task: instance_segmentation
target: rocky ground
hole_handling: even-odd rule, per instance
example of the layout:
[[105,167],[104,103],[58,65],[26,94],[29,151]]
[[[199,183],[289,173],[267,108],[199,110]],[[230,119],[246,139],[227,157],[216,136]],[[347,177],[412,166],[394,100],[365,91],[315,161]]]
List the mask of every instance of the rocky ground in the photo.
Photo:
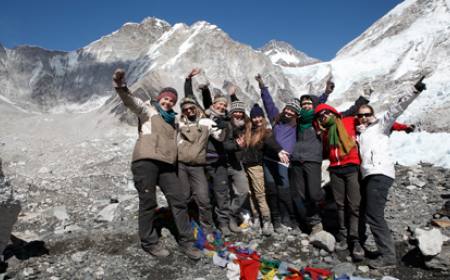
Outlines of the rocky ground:
[[[211,257],[205,257],[199,262],[192,262],[179,252],[174,238],[166,228],[162,230],[163,242],[172,253],[166,260],[154,259],[139,248],[137,237],[137,213],[138,201],[129,169],[131,151],[136,137],[136,129],[119,123],[104,112],[74,115],[43,115],[16,114],[1,118],[0,153],[3,163],[4,172],[14,189],[15,197],[21,201],[22,211],[12,233],[18,238],[5,252],[9,266],[6,273],[0,276],[20,279],[226,279],[226,270],[214,265]],[[369,270],[365,262],[352,264],[347,253],[330,253],[316,248],[309,243],[308,236],[297,231],[265,238],[252,231],[231,237],[231,240],[258,244],[257,250],[264,256],[285,261],[300,267],[310,265],[377,279],[387,275],[402,279],[448,279],[450,275],[448,269],[450,249],[448,244],[443,246],[441,254],[434,258],[424,258],[412,240],[412,231],[429,226],[434,213],[443,206],[445,195],[450,193],[450,174],[448,170],[424,164],[412,167],[397,166],[397,178],[390,194],[386,215],[394,235],[401,260],[397,269],[385,270]],[[20,241],[40,240],[46,244],[37,242],[26,244]],[[158,201],[164,206],[165,202],[161,193]],[[333,213],[333,206],[329,205],[326,211]],[[449,229],[440,231],[449,236]],[[373,241],[368,240],[369,247],[373,247]]]

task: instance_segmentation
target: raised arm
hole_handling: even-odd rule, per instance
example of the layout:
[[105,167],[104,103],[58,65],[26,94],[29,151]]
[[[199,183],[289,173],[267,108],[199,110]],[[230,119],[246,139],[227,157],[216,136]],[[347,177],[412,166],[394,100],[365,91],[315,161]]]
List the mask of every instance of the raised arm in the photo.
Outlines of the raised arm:
[[199,68],[195,68],[191,70],[191,71],[188,75],[185,80],[184,89],[185,97],[188,97],[192,99],[196,100],[195,97],[192,87],[192,79],[193,77],[201,72],[201,69]]
[[234,85],[230,85],[227,90],[230,97],[231,102],[238,101],[239,101],[239,99],[236,94],[237,90],[237,87]]
[[279,110],[276,106],[272,98],[268,89],[264,84],[262,78],[260,74],[258,74],[255,78],[257,81],[261,90],[261,97],[263,101],[263,104],[268,115],[269,120],[272,122],[279,114]]
[[389,134],[393,125],[396,120],[406,109],[422,91],[426,89],[426,85],[422,82],[425,77],[423,77],[413,86],[409,86],[405,88],[406,93],[399,98],[398,102],[392,104],[388,110],[383,116],[381,120],[381,123],[386,134]]
[[116,69],[113,75],[113,86],[126,107],[128,108],[139,117],[143,114],[147,112],[147,107],[141,99],[133,96],[127,86],[125,78],[125,71],[122,69]]
[[200,86],[199,87],[200,91],[201,89],[202,99],[203,105],[205,109],[207,109],[211,106],[213,102],[210,90],[209,89],[209,84],[205,84]]

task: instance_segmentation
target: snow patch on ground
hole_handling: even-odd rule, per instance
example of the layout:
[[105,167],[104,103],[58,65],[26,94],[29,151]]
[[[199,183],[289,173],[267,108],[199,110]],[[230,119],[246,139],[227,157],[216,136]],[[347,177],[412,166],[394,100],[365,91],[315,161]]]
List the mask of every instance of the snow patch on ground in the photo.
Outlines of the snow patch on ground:
[[429,133],[425,131],[407,134],[403,132],[395,132],[390,136],[391,144],[391,149],[393,153],[393,157],[395,161],[402,165],[411,166],[423,162],[434,164],[434,165],[446,168],[450,168],[450,133]]

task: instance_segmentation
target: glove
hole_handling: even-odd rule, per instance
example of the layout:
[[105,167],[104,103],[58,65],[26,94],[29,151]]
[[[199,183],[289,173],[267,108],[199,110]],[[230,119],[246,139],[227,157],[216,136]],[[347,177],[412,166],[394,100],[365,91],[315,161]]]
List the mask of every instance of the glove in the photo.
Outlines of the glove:
[[213,120],[216,122],[216,125],[212,126],[219,129],[225,129],[227,126],[227,122],[221,119],[221,118],[217,118]]
[[422,76],[418,82],[414,85],[415,89],[419,92],[421,92],[426,89],[426,85],[427,84],[423,83],[423,81],[425,77],[426,76]]
[[263,89],[265,87],[264,83],[260,74],[256,75],[258,76],[255,76],[256,81],[257,81],[260,88],[261,89]]
[[414,131],[416,127],[413,123],[412,125],[409,125],[405,130],[405,132],[409,134],[410,133]]
[[125,70],[124,70],[120,68],[116,69],[112,77],[113,81],[113,87],[118,88],[122,87],[126,87],[125,72]]

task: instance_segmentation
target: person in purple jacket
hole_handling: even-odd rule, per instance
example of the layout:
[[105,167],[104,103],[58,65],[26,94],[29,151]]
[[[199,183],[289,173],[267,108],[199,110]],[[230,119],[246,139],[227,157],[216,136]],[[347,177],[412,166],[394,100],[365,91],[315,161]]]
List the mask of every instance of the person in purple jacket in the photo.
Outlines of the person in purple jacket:
[[[263,163],[268,205],[271,212],[272,222],[275,232],[285,232],[296,227],[295,221],[293,202],[291,198],[290,192],[288,172],[288,165],[280,162],[265,158]],[[298,99],[294,99],[288,102],[281,112],[276,106],[270,94],[268,89],[264,84],[261,75],[258,74],[255,78],[258,83],[261,90],[261,96],[265,110],[267,113],[276,140],[283,150],[291,154],[295,146],[297,134],[297,125],[298,113],[300,110],[300,105]]]

